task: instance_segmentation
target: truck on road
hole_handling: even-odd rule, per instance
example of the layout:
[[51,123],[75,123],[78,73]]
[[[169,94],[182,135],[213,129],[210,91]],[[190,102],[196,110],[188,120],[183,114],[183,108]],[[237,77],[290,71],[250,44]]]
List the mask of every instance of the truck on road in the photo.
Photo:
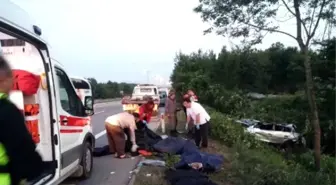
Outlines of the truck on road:
[[155,104],[154,109],[154,114],[155,116],[158,112],[158,108],[160,103],[159,91],[157,86],[152,84],[140,84],[136,86],[135,86],[133,90],[133,92],[131,96],[124,96],[121,101],[123,108],[124,111],[132,112],[136,112],[142,104],[146,103],[149,99],[153,99],[153,100]]

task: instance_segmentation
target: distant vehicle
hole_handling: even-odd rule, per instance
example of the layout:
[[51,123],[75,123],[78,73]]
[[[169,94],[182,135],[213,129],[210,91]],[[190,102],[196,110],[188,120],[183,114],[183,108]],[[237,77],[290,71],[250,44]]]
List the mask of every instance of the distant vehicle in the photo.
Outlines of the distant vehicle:
[[93,100],[93,93],[92,88],[90,82],[86,79],[82,77],[71,76],[71,80],[73,84],[77,94],[83,103],[83,105],[86,97],[91,97]]
[[292,124],[271,124],[258,122],[258,123],[248,127],[246,131],[251,134],[256,136],[257,139],[261,141],[274,144],[281,145],[288,143],[294,143],[303,142],[301,143],[305,145],[305,141],[301,134],[296,132],[296,126]]
[[165,103],[168,96],[169,91],[168,88],[159,88],[160,103],[159,106],[165,106]]
[[133,90],[133,92],[131,96],[124,96],[121,102],[123,106],[123,110],[126,111],[133,112],[137,111],[142,104],[146,103],[149,97],[152,98],[155,104],[154,109],[154,115],[158,113],[158,107],[160,102],[160,98],[158,89],[156,85],[148,84],[140,84],[136,86],[135,86]]

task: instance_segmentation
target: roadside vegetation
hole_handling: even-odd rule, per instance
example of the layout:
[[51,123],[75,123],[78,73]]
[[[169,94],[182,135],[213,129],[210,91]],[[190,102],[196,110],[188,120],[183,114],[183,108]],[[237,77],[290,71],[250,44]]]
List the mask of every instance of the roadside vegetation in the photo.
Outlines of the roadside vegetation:
[[[296,48],[286,47],[279,43],[275,43],[267,50],[243,49],[236,49],[229,51],[224,48],[218,55],[210,51],[206,52],[200,51],[189,54],[179,53],[176,57],[175,67],[171,78],[174,88],[179,92],[184,92],[188,89],[193,89],[198,96],[201,103],[210,106],[207,110],[211,112],[212,138],[230,148],[231,153],[230,170],[226,172],[226,181],[235,184],[246,184],[263,185],[267,184],[278,185],[298,185],[335,184],[335,73],[335,38],[322,43],[319,50],[310,52],[317,103],[320,115],[321,137],[321,147],[320,170],[316,169],[313,152],[314,130],[310,121],[309,107],[305,93],[305,84],[304,69],[301,55]],[[252,118],[267,122],[288,123],[293,123],[297,125],[299,132],[303,133],[307,141],[307,149],[284,154],[274,148],[257,141],[254,137],[244,132],[242,127],[233,121],[241,118]],[[258,99],[254,99],[246,96],[251,92],[277,95]]]
[[91,85],[93,90],[93,94],[95,99],[102,99],[119,98],[123,96],[123,94],[129,95],[132,94],[133,89],[136,84],[131,83],[127,83],[121,82],[121,83],[109,81],[105,83],[101,82],[99,82],[94,78],[87,78],[89,81]]

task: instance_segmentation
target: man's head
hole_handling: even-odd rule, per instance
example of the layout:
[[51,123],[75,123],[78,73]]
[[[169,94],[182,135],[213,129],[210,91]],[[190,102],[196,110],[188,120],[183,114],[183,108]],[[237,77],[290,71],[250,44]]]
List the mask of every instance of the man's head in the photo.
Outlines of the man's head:
[[1,56],[0,57],[0,93],[4,93],[8,94],[10,91],[12,87],[12,81],[13,81],[11,68],[10,67],[7,61]]
[[191,90],[188,90],[187,93],[188,95],[193,96],[196,94]]
[[190,97],[186,97],[188,98],[184,98],[183,101],[183,106],[187,108],[190,108],[191,106],[191,102]]
[[168,94],[169,98],[174,99],[175,99],[175,91],[174,90],[170,90],[169,95]]
[[140,115],[137,113],[133,113],[133,115],[136,123],[137,122],[140,120]]
[[154,107],[154,101],[152,100],[148,100],[147,103],[147,108],[149,109],[153,109]]

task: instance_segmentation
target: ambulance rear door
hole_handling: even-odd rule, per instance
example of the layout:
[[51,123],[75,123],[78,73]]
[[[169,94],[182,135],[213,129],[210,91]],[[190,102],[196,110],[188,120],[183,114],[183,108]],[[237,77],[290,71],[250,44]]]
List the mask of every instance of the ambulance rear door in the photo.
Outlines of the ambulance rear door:
[[[4,0],[0,0],[0,52],[8,61],[12,69],[17,72],[14,78],[13,88],[15,88],[10,97],[14,102],[22,111],[26,119],[26,125],[32,136],[37,146],[37,150],[41,155],[43,159],[49,166],[48,170],[36,179],[32,180],[32,184],[47,184],[52,182],[59,178],[60,172],[59,168],[60,164],[60,155],[58,127],[56,121],[55,98],[54,100],[55,92],[53,86],[53,78],[50,69],[50,63],[47,45],[40,37],[42,30],[37,26],[32,24],[28,14],[14,4],[9,1]],[[29,78],[25,79],[28,76],[36,76],[36,79],[43,79],[36,89],[37,91],[31,94],[25,94],[25,91],[29,90]],[[23,86],[16,84],[21,83],[25,81]],[[41,88],[43,80],[43,86],[46,88]],[[27,116],[27,112],[32,114]]]

